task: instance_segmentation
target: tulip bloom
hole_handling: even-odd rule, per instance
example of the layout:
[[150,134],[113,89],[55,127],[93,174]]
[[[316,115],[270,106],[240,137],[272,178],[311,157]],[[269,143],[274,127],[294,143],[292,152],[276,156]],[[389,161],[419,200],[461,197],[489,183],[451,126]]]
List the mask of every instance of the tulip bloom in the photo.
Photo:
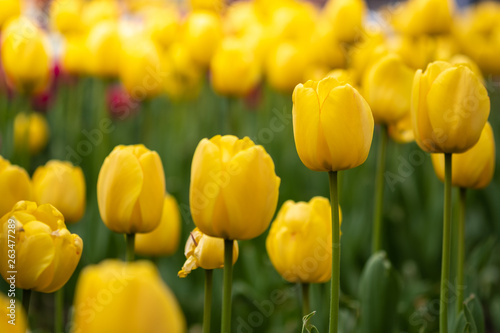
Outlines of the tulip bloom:
[[[51,293],[63,287],[72,275],[81,257],[83,246],[83,242],[79,236],[68,231],[64,222],[64,217],[56,208],[49,204],[37,206],[35,202],[20,201],[13,207],[11,211],[3,216],[0,220],[1,235],[0,240],[0,272],[6,280],[9,276],[9,256],[11,248],[8,235],[13,235],[10,231],[14,226],[16,243],[15,266],[17,272],[15,284],[17,288],[32,290],[47,293]],[[14,224],[10,224],[13,219]]]
[[28,173],[22,168],[16,165],[11,165],[9,161],[0,156],[0,193],[2,193],[2,200],[0,200],[0,216],[2,216],[11,210],[14,205],[19,201],[24,200],[32,200],[32,184]]
[[311,81],[296,86],[293,95],[293,123],[295,143],[298,154],[305,166],[312,170],[319,171],[335,171],[353,168],[363,163],[367,158],[371,144],[374,127],[373,115],[368,104],[358,92],[349,84],[341,84],[334,78],[329,77],[317,82]]
[[122,47],[117,24],[116,22],[108,21],[97,23],[90,31],[87,38],[87,48],[89,51],[88,68],[90,74],[101,77],[114,77],[118,76],[121,62],[120,57],[122,53]]
[[[495,166],[495,144],[493,131],[489,122],[487,122],[483,130],[479,140],[472,148],[465,152],[460,154],[454,154],[452,162],[452,186],[467,188],[480,189],[486,187],[491,181],[493,177]],[[444,182],[444,158],[442,154],[432,154],[431,156],[435,172],[439,179]]]
[[97,265],[87,266],[80,274],[76,288],[74,304],[74,319],[70,332],[78,333],[108,332],[113,333],[124,332],[147,333],[165,332],[182,333],[186,332],[186,325],[183,313],[174,295],[161,278],[158,271],[151,262],[143,261],[128,264],[115,260],[107,260]]
[[143,144],[138,145],[125,146],[121,145],[116,146],[104,162],[99,173],[97,187],[97,196],[99,209],[102,220],[109,229],[115,232],[129,234],[150,232],[158,226],[161,220],[165,187],[164,171],[160,157],[156,152],[148,150]]
[[223,136],[217,135],[209,140],[204,138],[198,145],[194,154],[191,172],[190,195],[190,204],[191,212],[195,225],[204,233],[210,236],[233,240],[245,240],[257,237],[267,229],[277,206],[280,178],[276,176],[273,160],[261,145],[256,145],[247,137],[242,139],[229,135]]
[[433,153],[463,153],[475,145],[488,118],[490,110],[490,102],[487,91],[478,77],[466,65],[453,65],[440,61],[429,64],[424,74],[420,69],[416,72],[413,84],[411,109],[413,126],[416,142],[425,151]]
[[408,0],[399,11],[395,13],[393,23],[396,29],[401,33],[414,36],[425,34],[441,34],[449,32],[452,24],[452,14],[454,2],[447,0]]
[[358,39],[363,33],[362,23],[366,12],[366,3],[362,0],[329,0],[325,6],[323,13],[330,23],[338,41],[346,42],[352,42]]
[[306,45],[303,45],[296,42],[283,41],[274,47],[270,52],[266,60],[266,75],[270,85],[276,90],[289,93],[303,79],[305,71],[309,63],[308,50]]
[[68,223],[78,222],[82,218],[85,211],[86,201],[86,189],[84,175],[81,168],[73,166],[70,162],[51,160],[44,166],[39,166],[34,172],[32,181],[35,201],[39,204],[44,204],[48,203],[56,207],[63,215]]
[[273,265],[283,278],[292,283],[324,283],[331,279],[332,253],[331,207],[328,199],[321,197],[316,197],[307,202],[300,202],[286,201],[281,208],[272,224],[266,243],[267,252]]
[[[204,234],[196,227],[190,234],[185,246],[185,251],[184,253],[187,259],[182,268],[178,273],[179,277],[184,278],[193,270],[200,267],[206,270],[218,269],[224,267],[224,239],[209,236]],[[239,253],[238,243],[235,241],[233,244],[233,257],[232,255],[233,265],[237,261]]]
[[166,256],[174,254],[178,247],[180,235],[181,223],[181,219],[179,209],[177,202],[173,196],[166,194],[163,205],[163,209],[161,219],[159,226],[149,233],[136,235],[135,252],[142,255],[157,256]]
[[28,114],[21,112],[16,115],[14,122],[14,145],[16,149],[23,150],[28,150],[34,156],[44,149],[47,143],[49,135],[49,127],[46,118],[39,113],[35,112]]
[[64,1],[55,1],[51,3],[50,8],[50,14],[49,16],[53,29],[59,32],[64,35],[75,34],[82,32],[83,28],[82,17],[81,13],[83,5],[83,0],[66,0]]
[[373,113],[375,123],[387,124],[391,124],[396,122],[410,112],[412,86],[414,73],[410,68],[406,66],[398,56],[391,54],[378,60],[367,72],[363,81],[363,95],[370,106]]
[[2,38],[0,50],[3,67],[9,83],[19,92],[31,94],[39,92],[45,88],[49,82],[50,76],[50,66],[49,45],[45,35],[40,28],[33,24],[32,21],[24,17],[19,17],[8,24],[2,34]]
[[208,65],[215,51],[222,39],[223,33],[221,20],[219,16],[210,12],[200,11],[189,14],[184,24],[183,31],[183,41],[192,57],[199,65],[204,66]]

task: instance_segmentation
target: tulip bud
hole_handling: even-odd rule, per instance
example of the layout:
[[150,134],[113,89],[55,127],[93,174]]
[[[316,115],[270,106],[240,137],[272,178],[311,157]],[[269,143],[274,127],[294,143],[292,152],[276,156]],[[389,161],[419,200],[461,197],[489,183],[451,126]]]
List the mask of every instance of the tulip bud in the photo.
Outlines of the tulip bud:
[[140,333],[161,332],[182,333],[186,331],[185,319],[181,309],[173,293],[162,280],[158,271],[151,262],[144,261],[125,263],[115,260],[106,260],[99,264],[88,266],[82,270],[77,283],[74,304],[74,319],[70,332],[77,333],[112,332],[131,332]]
[[[186,243],[184,253],[187,259],[182,268],[178,273],[178,276],[182,278],[186,277],[191,271],[199,267],[208,270],[216,269],[224,267],[224,239],[215,237],[211,237],[202,233],[197,227],[190,234]],[[233,245],[233,265],[237,261],[239,253],[238,243],[234,240]]]
[[127,146],[120,145],[115,147],[111,153],[106,158],[99,173],[97,187],[97,196],[99,209],[102,220],[109,229],[115,232],[128,234],[137,233],[146,233],[152,231],[160,224],[163,207],[165,188],[164,170],[159,155],[154,151],[150,151],[143,144]]
[[61,58],[61,64],[64,71],[71,74],[79,75],[83,75],[89,73],[89,67],[90,51],[87,44],[85,37],[78,35],[73,35],[66,37]]
[[362,24],[366,10],[366,3],[362,0],[329,0],[325,6],[323,13],[332,26],[332,29],[336,35],[338,40],[344,42],[352,42],[356,40],[361,36],[363,31]]
[[98,0],[91,1],[85,1],[84,4],[81,15],[83,24],[88,31],[97,25],[102,22],[108,21],[113,22],[117,22],[120,16],[120,5],[118,1]]
[[[289,200],[284,203],[272,224],[266,243],[267,252],[273,265],[283,278],[292,283],[323,283],[331,279],[332,253],[332,234],[331,209],[329,201],[322,197],[314,197],[308,202],[294,202]],[[342,218],[340,213],[340,224]]]
[[45,34],[34,24],[27,17],[19,17],[8,24],[2,34],[1,51],[1,58],[3,63],[3,67],[9,83],[18,91],[23,93],[32,94],[42,91],[46,87],[49,82],[50,76],[50,67],[51,61],[49,55],[49,49]]
[[408,67],[403,62],[398,56],[391,54],[378,60],[367,72],[363,80],[363,95],[370,106],[373,113],[375,123],[388,124],[395,123],[406,115],[410,113],[411,97],[412,87],[414,72]]
[[28,331],[27,328],[28,324],[26,316],[23,308],[19,304],[19,300],[16,305],[16,299],[11,296],[7,297],[4,293],[0,293],[0,316],[3,318],[0,321],[0,332],[19,333],[24,333]]
[[275,89],[282,92],[290,92],[303,79],[305,71],[309,64],[308,50],[305,45],[285,41],[275,46],[275,47],[269,54],[266,63],[266,75],[270,85]]
[[452,24],[453,1],[445,0],[409,0],[394,15],[393,23],[396,30],[404,34],[413,36],[425,34],[441,34],[449,32]]
[[181,225],[181,219],[179,209],[177,202],[173,196],[166,194],[163,204],[163,209],[161,219],[159,226],[149,233],[143,234],[137,234],[135,240],[135,252],[142,255],[155,256],[168,256],[174,254],[177,250],[179,242]]
[[49,130],[46,118],[39,113],[34,112],[28,113],[21,112],[16,115],[14,122],[14,146],[18,149],[24,151],[28,149],[31,155],[36,155],[46,147],[49,135]]
[[176,39],[180,29],[180,20],[179,15],[175,9],[170,7],[162,8],[151,7],[150,9],[145,12],[146,29],[153,41],[157,43],[165,49],[169,47]]
[[1,3],[1,7],[2,9],[0,13],[0,31],[1,31],[4,24],[7,23],[10,18],[15,17],[20,15],[21,11],[21,1],[19,0],[3,0]]
[[[458,187],[478,189],[486,187],[491,181],[494,175],[495,163],[495,144],[493,130],[488,121],[483,129],[479,140],[474,146],[464,153],[453,155],[452,164],[452,185]],[[444,158],[443,154],[432,154],[431,156],[435,172],[439,179],[444,182]]]
[[189,52],[197,63],[202,66],[208,66],[212,57],[220,42],[223,36],[221,18],[214,13],[201,11],[189,14],[184,25],[183,42],[186,46]]
[[476,144],[479,139],[482,130],[488,118],[490,110],[490,102],[487,91],[480,80],[466,65],[452,65],[445,62],[438,61],[430,64],[424,73],[420,70],[416,72],[413,83],[411,114],[415,138],[419,146],[425,151],[433,153],[460,153],[466,151]]
[[50,17],[52,28],[64,35],[81,32],[83,28],[81,13],[83,5],[83,0],[65,0],[63,1],[52,1],[50,8]]
[[190,205],[192,217],[196,226],[204,233],[210,236],[233,240],[245,240],[255,238],[264,232],[268,227],[276,208],[279,190],[280,178],[276,176],[273,160],[261,145],[256,145],[247,137],[242,139],[229,135],[223,136],[217,135],[209,140],[204,138],[198,145],[194,154],[191,171],[190,196]]
[[2,200],[0,200],[0,216],[2,216],[11,210],[14,205],[19,201],[24,200],[32,200],[32,186],[30,178],[26,170],[16,165],[11,165],[9,161],[0,156],[0,193],[2,193]]
[[334,78],[329,77],[319,81],[309,81],[304,84],[297,85],[293,93],[293,124],[295,143],[298,154],[305,166],[312,170],[319,171],[338,171],[353,168],[363,163],[367,158],[372,141],[374,126],[373,116],[368,104],[352,85],[341,83]]
[[16,253],[15,258],[15,268],[17,272],[15,284],[17,288],[28,289],[46,293],[51,293],[63,287],[72,275],[81,257],[83,246],[83,242],[78,235],[70,233],[66,227],[63,216],[56,208],[49,204],[37,206],[35,202],[20,201],[11,210],[0,219],[1,234],[0,241],[0,272],[4,279],[8,279],[12,267],[8,266],[8,261],[11,248],[8,235],[13,235],[9,230],[15,230]]
[[85,211],[86,199],[86,192],[84,175],[80,167],[75,167],[69,162],[51,160],[44,166],[39,166],[34,172],[32,181],[35,201],[39,204],[50,204],[57,208],[63,215],[67,223],[72,223],[77,222],[82,218]]
[[[211,73],[211,80],[214,91],[222,95],[245,96],[258,84],[260,77],[260,67],[251,50],[241,41],[234,39],[226,39],[217,50],[212,58],[210,67]],[[231,62],[231,66],[227,65]]]
[[89,61],[88,68],[90,74],[102,77],[114,77],[118,76],[119,70],[121,51],[121,41],[118,31],[118,27],[116,23],[111,21],[103,21],[103,22],[96,24],[89,33],[87,40],[87,46],[90,58],[86,60]]

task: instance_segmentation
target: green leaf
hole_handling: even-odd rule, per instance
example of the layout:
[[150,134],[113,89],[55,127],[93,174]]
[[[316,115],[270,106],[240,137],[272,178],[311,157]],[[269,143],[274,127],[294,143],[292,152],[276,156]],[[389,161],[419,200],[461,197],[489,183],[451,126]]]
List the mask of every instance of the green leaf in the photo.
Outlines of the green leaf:
[[481,304],[478,298],[473,294],[464,302],[464,309],[460,313],[456,319],[453,331],[455,333],[485,333],[484,316]]
[[308,333],[319,332],[315,326],[310,324],[308,324],[309,319],[316,314],[316,311],[314,311],[309,314],[304,316],[302,320],[303,322],[302,333],[306,332]]

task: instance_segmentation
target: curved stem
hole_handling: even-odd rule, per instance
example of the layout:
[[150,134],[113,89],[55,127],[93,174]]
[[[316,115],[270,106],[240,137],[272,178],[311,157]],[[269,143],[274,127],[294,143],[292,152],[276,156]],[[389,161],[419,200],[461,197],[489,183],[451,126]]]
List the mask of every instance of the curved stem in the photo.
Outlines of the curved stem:
[[465,252],[465,217],[466,207],[465,209],[466,201],[466,188],[459,188],[459,213],[457,235],[457,244],[458,248],[457,257],[457,273],[456,286],[457,296],[456,309],[458,314],[463,309],[464,295],[464,291],[465,287],[464,282],[464,274]]
[[210,331],[211,316],[212,294],[212,286],[213,274],[213,270],[205,270],[205,287],[204,304],[203,327],[203,333],[209,333]]
[[26,317],[28,317],[31,297],[32,290],[28,289],[24,289],[23,292],[22,304],[25,311]]
[[55,292],[55,316],[54,320],[55,320],[54,326],[55,328],[55,332],[58,333],[64,332],[63,326],[64,326],[63,322],[64,302],[64,286],[59,289],[59,290]]
[[231,329],[231,301],[232,287],[233,253],[233,240],[224,239],[224,268],[223,289],[222,312],[221,333],[230,333]]
[[449,292],[450,257],[451,215],[451,186],[452,164],[452,153],[445,153],[445,179],[444,202],[443,225],[442,257],[440,299],[440,333],[448,333],[448,314]]
[[385,125],[381,125],[380,130],[380,138],[378,154],[377,168],[375,188],[375,207],[374,211],[372,249],[372,254],[382,249],[382,220],[383,204],[384,182],[384,177],[386,157],[386,149],[388,138],[387,128]]
[[307,283],[302,283],[302,315],[304,316],[308,315],[311,311],[310,310],[310,306],[309,293],[310,285]]
[[332,222],[332,268],[331,287],[330,310],[330,314],[329,333],[337,333],[338,329],[339,296],[340,292],[339,282],[340,280],[340,236],[339,213],[338,187],[337,178],[337,171],[329,171],[330,196],[331,198]]
[[129,262],[133,262],[135,258],[135,234],[126,234],[126,244],[127,242],[126,251],[126,261]]

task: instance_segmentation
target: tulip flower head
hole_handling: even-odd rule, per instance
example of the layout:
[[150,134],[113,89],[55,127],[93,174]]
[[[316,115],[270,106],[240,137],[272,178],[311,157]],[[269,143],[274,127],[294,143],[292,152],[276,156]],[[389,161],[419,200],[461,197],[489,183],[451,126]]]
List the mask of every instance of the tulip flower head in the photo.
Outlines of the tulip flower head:
[[[211,237],[204,234],[196,227],[190,234],[185,246],[185,255],[187,259],[182,268],[178,273],[178,276],[182,278],[186,277],[191,271],[199,267],[208,270],[223,268],[224,266],[224,239],[215,237]],[[233,265],[237,261],[239,253],[238,244],[236,240],[233,244]]]
[[49,136],[49,127],[46,118],[42,114],[35,112],[29,113],[21,112],[16,115],[14,122],[14,145],[16,149],[23,150],[28,150],[30,154],[35,155],[42,151],[46,146]]
[[200,66],[208,66],[214,53],[222,39],[223,33],[221,19],[217,14],[206,11],[197,11],[188,15],[183,27],[183,41],[193,58]]
[[218,135],[209,140],[204,138],[198,145],[194,154],[191,171],[190,196],[190,203],[191,213],[195,224],[203,233],[213,237],[217,237],[232,240],[245,240],[257,237],[267,229],[277,206],[280,178],[276,176],[273,160],[261,145],[256,145],[247,137],[240,139],[231,135],[222,136]]
[[307,202],[294,202],[289,200],[284,203],[272,224],[266,243],[267,252],[274,267],[286,280],[292,283],[322,283],[330,280],[332,269],[332,240],[331,209],[329,201],[322,197],[316,197]]
[[102,220],[109,229],[115,232],[128,234],[137,233],[146,233],[155,229],[160,223],[162,214],[165,189],[164,171],[160,157],[155,151],[148,150],[143,144],[138,145],[125,146],[121,145],[116,146],[104,162],[99,173],[97,187],[97,196],[99,209]]
[[0,243],[1,254],[0,271],[5,280],[9,275],[8,259],[9,248],[8,236],[13,234],[8,230],[15,230],[16,254],[16,267],[17,272],[15,284],[17,288],[28,289],[46,293],[51,293],[63,287],[72,275],[81,257],[83,246],[83,242],[78,235],[70,233],[66,227],[63,216],[56,208],[49,204],[41,205],[27,201],[20,201],[11,210],[0,219],[1,234]]
[[312,170],[319,171],[338,171],[353,168],[363,163],[367,158],[371,145],[374,127],[373,115],[368,104],[360,94],[350,84],[343,84],[331,76],[319,81],[309,81],[304,84],[297,85],[293,93],[293,124],[295,143],[298,154],[305,166]]
[[416,142],[425,151],[433,153],[461,153],[466,151],[476,144],[487,121],[490,110],[490,101],[486,89],[481,81],[467,65],[452,65],[441,60],[430,64],[424,72],[418,70],[415,75],[413,83],[411,112],[413,126]]
[[22,168],[16,165],[11,165],[9,161],[0,156],[0,193],[2,193],[2,200],[0,200],[0,216],[2,216],[10,211],[17,202],[23,200],[32,200],[32,184],[28,173]]

